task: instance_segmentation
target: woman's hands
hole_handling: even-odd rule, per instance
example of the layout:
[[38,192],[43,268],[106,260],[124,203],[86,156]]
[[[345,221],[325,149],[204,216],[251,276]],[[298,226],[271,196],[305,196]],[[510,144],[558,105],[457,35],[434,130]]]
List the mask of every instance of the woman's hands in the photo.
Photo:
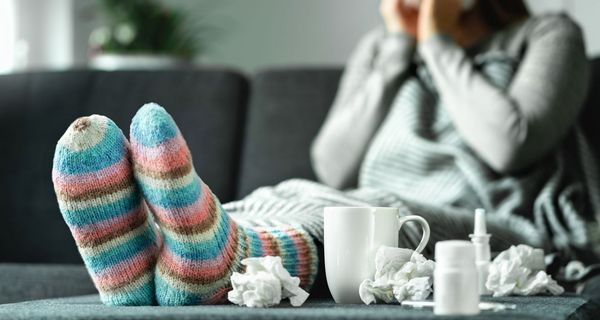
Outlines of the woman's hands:
[[421,0],[421,4],[419,9],[418,22],[418,27],[417,32],[419,41],[423,41],[435,33],[443,33],[451,35],[458,31],[459,25],[459,18],[461,14],[462,6],[462,0]]
[[384,20],[388,32],[393,33],[399,33],[404,32],[409,34],[416,38],[417,36],[419,11],[414,8],[411,8],[406,5],[404,0],[382,0],[380,4],[380,12]]

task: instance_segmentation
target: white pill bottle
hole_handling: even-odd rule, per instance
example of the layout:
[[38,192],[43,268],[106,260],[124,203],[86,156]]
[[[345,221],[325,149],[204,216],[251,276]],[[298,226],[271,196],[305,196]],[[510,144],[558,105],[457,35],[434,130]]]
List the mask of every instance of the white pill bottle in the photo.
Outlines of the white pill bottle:
[[475,249],[473,244],[468,241],[454,240],[437,242],[435,248],[435,256],[436,264],[434,272],[434,314],[439,315],[475,315],[479,313],[479,284],[478,273],[475,261]]

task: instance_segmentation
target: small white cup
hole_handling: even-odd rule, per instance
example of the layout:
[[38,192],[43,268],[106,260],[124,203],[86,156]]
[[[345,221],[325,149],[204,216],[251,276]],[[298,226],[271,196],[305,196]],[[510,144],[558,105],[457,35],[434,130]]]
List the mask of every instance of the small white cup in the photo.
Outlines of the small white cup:
[[373,278],[375,271],[375,254],[380,246],[398,247],[399,231],[403,224],[408,221],[416,221],[423,227],[423,235],[421,241],[415,252],[421,253],[429,241],[430,229],[426,220],[419,216],[412,215],[403,217],[399,217],[399,209],[395,208],[369,207],[325,207],[324,212],[324,248],[326,277],[329,289],[336,303],[361,303],[359,292],[360,283],[367,278]]

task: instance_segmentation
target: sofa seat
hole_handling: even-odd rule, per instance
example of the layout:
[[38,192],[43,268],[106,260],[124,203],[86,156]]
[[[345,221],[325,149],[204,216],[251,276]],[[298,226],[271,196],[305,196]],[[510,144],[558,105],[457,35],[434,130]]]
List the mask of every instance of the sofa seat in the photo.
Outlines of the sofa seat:
[[[295,308],[286,303],[272,308],[250,308],[227,304],[223,305],[172,307],[147,306],[141,307],[114,307],[102,305],[97,294],[73,297],[32,301],[0,305],[0,318],[21,319],[29,320],[55,318],[66,319],[207,319],[215,320],[222,319],[388,319],[435,319],[431,309],[416,309],[394,305],[338,305],[330,300],[308,300],[303,306]],[[558,320],[571,319],[593,319],[598,310],[588,306],[591,302],[582,296],[566,295],[556,297],[548,296],[495,298],[487,299],[492,301],[517,304],[517,309],[497,312],[487,311],[475,317],[469,317],[469,319],[554,319]]]
[[83,265],[65,264],[37,264],[15,263],[0,263],[0,305],[3,304],[23,301],[41,299],[74,296],[98,293],[95,288],[87,271]]

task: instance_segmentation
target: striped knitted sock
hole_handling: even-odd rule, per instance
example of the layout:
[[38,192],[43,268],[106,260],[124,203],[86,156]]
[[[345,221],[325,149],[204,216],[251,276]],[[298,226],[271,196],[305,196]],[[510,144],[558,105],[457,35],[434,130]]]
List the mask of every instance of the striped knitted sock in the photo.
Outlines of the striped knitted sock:
[[80,118],[73,122],[58,142],[54,156],[52,177],[55,191],[62,214],[71,231],[82,257],[103,302],[109,305],[155,305],[155,294],[153,274],[158,251],[156,230],[152,221],[148,217],[147,211],[133,177],[128,144],[121,130],[108,118],[96,115]]
[[140,109],[132,121],[130,137],[131,141],[135,176],[163,234],[164,245],[159,255],[155,276],[157,298],[159,305],[184,305],[207,304],[222,302],[230,288],[230,277],[233,271],[242,271],[241,260],[249,256],[280,255],[285,268],[294,276],[300,277],[302,287],[309,288],[312,284],[317,271],[318,261],[315,245],[307,233],[293,228],[245,228],[237,224],[223,209],[218,199],[197,175],[193,167],[191,156],[185,141],[170,115],[161,107],[155,104],[147,104]]

